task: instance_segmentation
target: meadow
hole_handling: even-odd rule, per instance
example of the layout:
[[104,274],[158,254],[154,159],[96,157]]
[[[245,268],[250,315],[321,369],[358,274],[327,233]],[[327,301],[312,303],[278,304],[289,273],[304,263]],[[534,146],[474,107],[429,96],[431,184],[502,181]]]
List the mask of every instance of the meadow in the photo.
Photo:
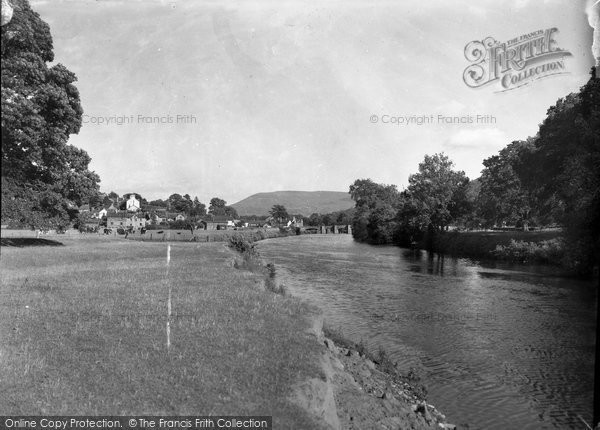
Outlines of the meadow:
[[[106,238],[57,236],[52,239],[62,242],[64,246],[1,247],[0,318],[0,414],[55,415],[124,415],[128,414],[203,415],[272,415],[274,428],[321,428],[319,424],[290,399],[294,383],[322,376],[318,363],[319,349],[313,335],[309,334],[313,309],[296,299],[265,291],[263,275],[234,268],[235,253],[223,243],[176,242],[171,244],[171,259],[167,273],[167,243]],[[166,342],[167,300],[169,286],[172,291],[169,349]]]

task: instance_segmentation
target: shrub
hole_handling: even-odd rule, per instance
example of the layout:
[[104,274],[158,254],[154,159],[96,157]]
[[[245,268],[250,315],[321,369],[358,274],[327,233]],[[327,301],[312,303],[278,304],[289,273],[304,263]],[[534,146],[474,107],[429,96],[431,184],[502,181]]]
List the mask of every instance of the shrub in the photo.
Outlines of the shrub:
[[246,269],[255,272],[259,272],[265,275],[264,285],[266,290],[273,292],[277,294],[285,295],[286,291],[285,286],[276,284],[276,270],[274,264],[270,263],[265,266],[263,266],[259,251],[255,248],[255,244],[240,235],[236,235],[229,238],[229,246],[234,249],[242,255],[243,261],[240,263],[237,259],[234,263],[234,267],[238,269]]
[[537,242],[528,242],[520,240],[519,241],[512,239],[508,245],[497,245],[495,250],[492,252],[495,257],[500,259],[517,262],[532,262],[543,263],[560,264],[564,256],[564,248],[562,239],[554,239]]
[[267,273],[265,279],[265,288],[269,291],[273,292],[277,294],[285,295],[286,291],[285,290],[285,286],[277,284],[276,279],[276,270],[274,264],[268,263],[266,266]]
[[239,234],[233,236],[229,237],[229,246],[241,254],[242,258],[242,263],[238,263],[237,259],[234,263],[234,267],[242,269],[246,269],[252,271],[262,271],[263,268],[259,253],[254,244]]

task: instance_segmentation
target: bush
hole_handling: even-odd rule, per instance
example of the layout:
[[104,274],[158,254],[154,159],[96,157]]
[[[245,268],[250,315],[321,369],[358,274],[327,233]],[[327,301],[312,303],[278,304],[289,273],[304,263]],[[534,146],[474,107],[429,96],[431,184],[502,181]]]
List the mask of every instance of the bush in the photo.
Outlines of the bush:
[[243,236],[241,235],[235,235],[229,238],[229,246],[241,254],[243,259],[241,263],[237,260],[234,263],[234,267],[238,269],[245,269],[254,272],[259,272],[265,275],[264,285],[266,290],[273,292],[277,294],[285,295],[286,291],[285,286],[276,284],[276,270],[274,264],[270,263],[265,266],[263,264],[259,253],[254,244]]
[[255,249],[255,244],[240,235],[234,235],[229,238],[229,246],[241,254],[243,261],[241,264],[237,261],[233,264],[237,268],[241,268],[253,271],[264,271],[258,250]]
[[550,264],[559,264],[563,261],[564,253],[563,241],[560,239],[554,239],[537,242],[528,242],[520,240],[516,240],[512,239],[508,245],[497,245],[495,250],[491,252],[495,257],[499,259],[517,262],[532,262]]
[[274,264],[268,263],[266,267],[267,274],[265,278],[265,288],[269,291],[273,292],[277,294],[285,295],[286,291],[285,290],[285,286],[277,284],[276,279],[276,270]]

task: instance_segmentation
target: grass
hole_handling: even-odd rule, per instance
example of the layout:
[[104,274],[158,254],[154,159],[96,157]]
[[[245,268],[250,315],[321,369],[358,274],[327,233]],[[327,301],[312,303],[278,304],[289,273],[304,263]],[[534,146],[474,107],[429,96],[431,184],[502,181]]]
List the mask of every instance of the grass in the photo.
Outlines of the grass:
[[271,229],[225,230],[195,230],[193,236],[190,230],[148,230],[143,235],[138,231],[133,234],[129,234],[127,239],[142,241],[182,241],[205,242],[227,242],[233,237],[243,237],[251,241],[261,240],[279,237],[283,235],[280,231],[280,229]]
[[248,270],[252,272],[263,274],[264,278],[265,290],[278,294],[285,295],[286,291],[285,286],[278,283],[276,279],[276,269],[274,263],[268,263],[265,265],[254,243],[241,234],[230,238],[228,243],[229,247],[239,253],[241,260],[236,259],[234,263],[234,268]]
[[409,384],[413,393],[420,399],[426,399],[427,390],[424,385],[420,382],[420,378],[413,368],[405,375],[400,372],[395,361],[394,363],[391,357],[383,347],[379,346],[376,354],[369,350],[362,339],[357,343],[350,340],[345,336],[340,328],[334,328],[324,324],[323,329],[324,336],[332,341],[339,347],[345,348],[357,352],[361,355],[374,362],[379,370],[389,375],[392,380]]
[[[319,376],[318,349],[309,333],[308,308],[298,300],[269,293],[263,289],[264,278],[254,272],[232,270],[232,253],[222,244],[172,243],[169,278],[165,279],[166,243],[89,239],[62,239],[63,247],[3,247],[0,262],[1,273],[0,296],[0,382],[0,415],[137,415],[216,415],[220,414],[273,415],[274,428],[321,428],[307,413],[287,400],[293,383]],[[171,348],[166,350],[166,308],[168,282],[172,288]]]

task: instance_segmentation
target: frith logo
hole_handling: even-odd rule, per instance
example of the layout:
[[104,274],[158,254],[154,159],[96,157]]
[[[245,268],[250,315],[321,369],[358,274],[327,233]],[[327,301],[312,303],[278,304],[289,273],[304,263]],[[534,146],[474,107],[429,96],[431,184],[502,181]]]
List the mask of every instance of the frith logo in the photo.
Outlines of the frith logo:
[[501,87],[500,91],[508,91],[529,84],[538,79],[566,73],[564,59],[572,54],[568,51],[562,49],[557,46],[554,36],[558,31],[557,27],[522,35],[503,43],[498,42],[493,37],[488,37],[480,41],[473,41],[467,44],[464,51],[465,58],[472,63],[464,70],[463,79],[466,85],[473,88],[479,88],[498,81]]

